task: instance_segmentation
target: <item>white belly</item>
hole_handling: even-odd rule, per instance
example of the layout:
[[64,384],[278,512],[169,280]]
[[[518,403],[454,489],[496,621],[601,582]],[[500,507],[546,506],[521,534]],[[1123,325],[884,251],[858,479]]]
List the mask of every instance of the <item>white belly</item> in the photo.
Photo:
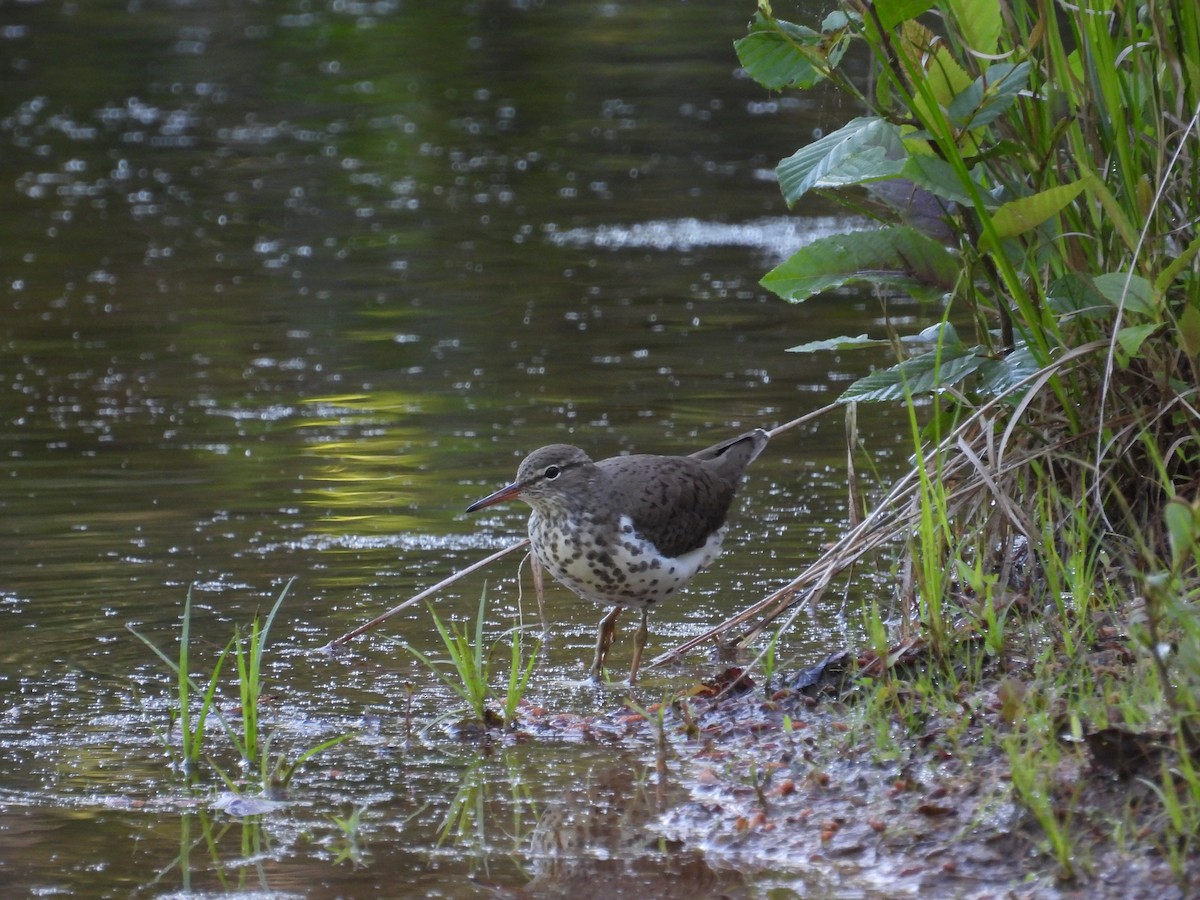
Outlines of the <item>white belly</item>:
[[567,540],[557,540],[535,511],[529,522],[530,539],[538,559],[554,578],[582,597],[602,605],[640,607],[651,605],[672,595],[719,555],[725,528],[715,531],[702,546],[675,558],[662,557],[652,544],[637,534],[630,519],[621,516],[619,533],[609,535],[607,540],[594,541],[586,522],[572,522]]

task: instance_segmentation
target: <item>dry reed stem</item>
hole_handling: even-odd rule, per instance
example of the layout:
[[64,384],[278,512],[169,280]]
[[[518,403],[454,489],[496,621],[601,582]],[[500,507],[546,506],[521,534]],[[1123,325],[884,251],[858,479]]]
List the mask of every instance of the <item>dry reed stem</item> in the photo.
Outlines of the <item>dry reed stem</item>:
[[[1074,441],[1077,437],[1017,454],[1012,448],[1014,431],[1035,397],[1063,369],[1106,347],[1104,341],[1094,341],[1076,348],[984,403],[921,458],[920,466],[938,473],[943,482],[954,485],[947,493],[947,514],[956,519],[970,504],[980,508],[986,497],[1004,498],[1003,513],[1019,530],[1031,539],[1037,533],[1029,519],[1011,503],[997,483],[998,477],[1010,477],[1034,461]],[[782,587],[710,629],[662,653],[647,664],[648,668],[662,665],[701,645],[722,638],[728,631],[755,619],[759,620],[736,639],[736,645],[743,648],[756,638],[770,623],[795,606],[789,624],[802,608],[818,599],[834,579],[867,554],[890,542],[908,538],[920,517],[920,468],[916,466],[904,474],[869,515],[846,533],[802,573]],[[997,447],[990,427],[980,427],[1002,411],[1002,406],[1014,393],[1027,391],[1014,409]],[[978,450],[971,448],[970,437],[982,444]],[[970,452],[948,453],[966,447]]]
[[463,578],[518,550],[522,549],[528,545],[528,539],[522,539],[465,568],[460,570],[394,607],[322,646],[319,651],[329,652],[367,631],[374,628],[403,610]]

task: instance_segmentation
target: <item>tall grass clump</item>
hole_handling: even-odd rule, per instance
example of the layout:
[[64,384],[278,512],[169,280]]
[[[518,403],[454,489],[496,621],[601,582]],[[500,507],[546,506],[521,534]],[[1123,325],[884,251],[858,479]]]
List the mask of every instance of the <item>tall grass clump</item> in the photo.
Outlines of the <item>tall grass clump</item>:
[[[1017,657],[1039,661],[1021,676],[1036,684],[1004,744],[1015,772],[1016,796],[1042,825],[1049,850],[1072,875],[1071,821],[1053,817],[1045,785],[1063,752],[1057,731],[1068,721],[1083,739],[1111,727],[1152,738],[1163,752],[1161,770],[1137,773],[1155,788],[1160,807],[1144,821],[1173,861],[1195,852],[1200,805],[1192,759],[1199,747],[1200,631],[1196,542],[1200,468],[1200,9],[1194,0],[1058,3],[1048,0],[847,0],[819,22],[789,23],[764,0],[736,50],[746,72],[770,90],[831,88],[847,96],[858,114],[778,163],[778,181],[789,206],[819,192],[872,219],[874,226],[818,239],[765,275],[762,284],[791,303],[852,283],[870,284],[883,298],[904,294],[924,303],[930,314],[922,332],[836,337],[791,348],[808,353],[889,344],[898,349],[897,361],[849,386],[843,402],[898,402],[912,409],[915,468],[850,537],[879,547],[878,533],[903,534],[909,541],[901,582],[908,628],[919,629],[935,658],[949,659],[962,639],[982,633],[987,652],[1001,670]],[[1118,646],[1124,666],[1114,679],[1088,675],[1099,646]],[[837,559],[858,559],[842,545]]]

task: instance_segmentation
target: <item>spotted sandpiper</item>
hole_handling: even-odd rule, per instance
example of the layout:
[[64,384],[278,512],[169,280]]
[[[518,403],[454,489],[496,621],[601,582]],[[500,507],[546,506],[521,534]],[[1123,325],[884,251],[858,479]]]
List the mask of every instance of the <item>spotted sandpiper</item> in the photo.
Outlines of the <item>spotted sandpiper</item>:
[[561,583],[583,598],[613,608],[601,619],[591,675],[599,680],[621,609],[629,607],[641,610],[641,623],[636,634],[629,681],[635,684],[647,633],[647,610],[675,592],[718,556],[726,529],[726,517],[746,467],[759,455],[769,439],[766,431],[756,429],[687,456],[625,455],[593,462],[581,448],[557,443],[535,450],[520,464],[515,481],[468,507],[468,513],[516,498],[533,507],[527,528],[535,558]]

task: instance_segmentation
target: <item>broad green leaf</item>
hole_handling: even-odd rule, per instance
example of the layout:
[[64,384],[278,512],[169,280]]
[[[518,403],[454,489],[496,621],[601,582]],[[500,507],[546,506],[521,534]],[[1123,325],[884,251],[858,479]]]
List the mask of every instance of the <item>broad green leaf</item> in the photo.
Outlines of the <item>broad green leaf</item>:
[[905,225],[877,230],[838,234],[812,242],[765,276],[760,283],[784,299],[793,302],[800,302],[817,293],[855,281],[866,281],[917,290],[932,286],[944,291],[951,291],[960,273],[960,262],[942,244]]
[[970,48],[985,56],[995,54],[1001,27],[1001,4],[993,0],[948,0],[948,8],[967,44]]
[[874,372],[851,385],[837,400],[842,403],[857,401],[872,402],[905,400],[909,396],[934,392],[956,385],[978,369],[988,358],[978,352],[980,348],[964,348],[957,352],[933,351],[906,360],[888,369]]
[[918,16],[927,11],[933,4],[933,0],[876,0],[874,8],[884,29],[890,30],[900,23]]
[[[825,37],[817,31],[785,21],[766,19],[760,13],[756,17],[749,34],[733,44],[739,61],[754,80],[768,89],[778,89],[787,87],[808,88],[825,78],[813,61],[820,60],[827,55],[821,48]],[[835,45],[836,58],[829,58],[830,67],[835,66],[844,51]]]
[[[923,154],[913,154],[905,161],[900,174],[936,196],[970,207],[974,202],[953,167],[944,160],[936,156]],[[977,185],[979,194],[986,199],[989,195],[981,186]]]
[[[972,83],[972,79],[954,57],[947,43],[928,28],[914,21],[906,21],[899,45],[909,57],[907,65],[913,71],[924,70],[926,81],[936,101],[943,109],[948,107],[952,100]],[[923,123],[933,121],[918,92],[915,92],[914,110]]]
[[1085,186],[1081,180],[1068,184],[1055,186],[1035,194],[1017,199],[1001,205],[996,211],[993,217],[993,224],[998,237],[1002,239],[1019,235],[1037,227],[1060,211],[1074,200]]
[[1000,63],[991,67],[951,101],[948,111],[951,122],[959,129],[978,128],[988,124],[1007,112],[1015,102],[1019,94],[1028,84],[1030,65],[1028,61],[1015,64]]
[[1164,515],[1171,552],[1172,565],[1177,571],[1192,563],[1200,552],[1200,506],[1189,503],[1181,497],[1176,496],[1167,504]]
[[[971,86],[972,79],[955,58],[947,42],[920,23],[911,20],[904,23],[900,38],[895,45],[900,55],[900,64],[912,84],[910,107],[917,121],[931,134],[943,134],[948,121],[946,111],[955,97]],[[963,131],[956,138],[963,156],[974,156],[980,148],[975,131]]]
[[925,328],[917,334],[902,337],[901,341],[905,343],[922,343],[940,345],[945,349],[957,350],[963,347],[963,343],[959,337],[954,326],[948,322],[939,322]]
[[781,191],[789,207],[811,189],[841,187],[894,177],[900,173],[907,155],[896,127],[880,118],[855,118],[841,128],[800,149],[778,164],[777,173]]
[[1122,349],[1130,356],[1135,356],[1143,343],[1151,334],[1159,328],[1161,323],[1147,323],[1139,325],[1124,327],[1118,330],[1116,337]]
[[1089,169],[1084,171],[1080,179],[1086,186],[1089,192],[1102,206],[1108,218],[1109,223],[1118,231],[1128,250],[1135,251],[1139,243],[1138,233],[1122,207],[1097,173]]
[[861,22],[861,15],[855,13],[851,15],[842,10],[835,10],[827,15],[822,22],[821,27],[822,32],[827,33],[834,32],[847,27],[853,22]]
[[992,395],[1003,393],[1023,382],[1029,384],[1028,380],[1041,369],[1034,351],[1027,345],[1022,345],[1000,359],[987,359],[980,368],[977,389],[981,394]]
[[1112,304],[1097,289],[1091,279],[1072,273],[1062,276],[1051,283],[1047,291],[1047,306],[1054,315],[1066,317],[1112,318]]
[[856,337],[842,336],[818,341],[814,341],[788,348],[786,352],[806,353],[829,350],[855,349],[889,344],[890,341],[883,339],[871,339],[865,333]]
[[1120,306],[1123,302],[1125,310],[1147,314],[1153,313],[1157,306],[1155,295],[1151,285],[1145,278],[1135,275],[1130,276],[1125,273],[1108,273],[1094,277],[1093,282],[1098,291],[1115,306]]

